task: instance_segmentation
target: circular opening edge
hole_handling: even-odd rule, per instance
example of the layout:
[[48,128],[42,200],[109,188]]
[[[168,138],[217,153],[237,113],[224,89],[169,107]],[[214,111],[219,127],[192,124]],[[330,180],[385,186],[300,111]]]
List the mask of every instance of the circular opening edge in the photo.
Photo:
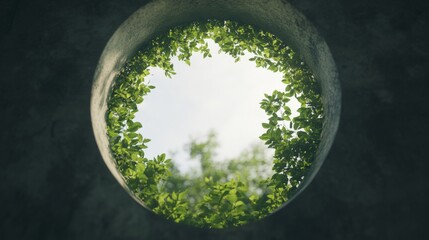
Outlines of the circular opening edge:
[[276,0],[261,1],[257,0],[237,0],[233,1],[225,0],[212,1],[208,0],[185,0],[181,1],[169,0],[155,0],[142,7],[130,16],[116,31],[106,45],[98,63],[94,76],[90,104],[92,125],[97,145],[108,168],[115,178],[130,195],[139,203],[145,207],[144,203],[137,199],[127,185],[116,167],[115,161],[110,151],[106,127],[105,115],[107,108],[107,101],[115,78],[123,65],[146,42],[158,34],[175,26],[189,22],[209,19],[232,20],[252,25],[275,34],[302,56],[321,85],[324,111],[324,120],[320,143],[313,163],[298,190],[282,207],[290,202],[306,188],[316,175],[324,161],[333,142],[339,125],[341,105],[341,91],[336,66],[327,44],[314,27],[306,18],[287,2]]

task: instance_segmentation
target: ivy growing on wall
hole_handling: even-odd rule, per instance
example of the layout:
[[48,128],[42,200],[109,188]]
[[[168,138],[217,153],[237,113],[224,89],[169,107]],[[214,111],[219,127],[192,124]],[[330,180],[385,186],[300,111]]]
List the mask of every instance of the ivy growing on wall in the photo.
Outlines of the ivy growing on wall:
[[[201,227],[218,228],[239,226],[266,216],[282,206],[299,187],[312,163],[319,143],[323,119],[323,113],[319,85],[310,70],[296,53],[275,35],[250,26],[228,21],[209,20],[204,22],[195,22],[185,26],[176,27],[154,38],[125,64],[115,80],[108,102],[108,109],[106,114],[107,130],[111,152],[122,175],[131,191],[150,209],[176,222],[181,222]],[[202,142],[192,141],[189,146],[190,157],[199,159],[204,170],[200,177],[182,176],[169,158],[163,153],[152,159],[145,158],[145,151],[150,140],[137,132],[143,125],[134,120],[137,107],[154,88],[146,79],[150,72],[149,67],[160,67],[168,78],[175,74],[172,58],[176,56],[180,61],[191,64],[190,59],[193,53],[199,52],[205,57],[211,57],[210,49],[205,39],[211,39],[220,46],[221,51],[230,55],[238,62],[246,51],[255,55],[249,60],[254,62],[256,66],[283,74],[284,91],[273,91],[261,99],[260,106],[267,114],[267,121],[261,123],[266,132],[259,137],[268,147],[274,149],[273,174],[267,177],[250,179],[250,167],[255,167],[266,162],[256,146],[251,152],[236,159],[223,166],[212,165],[212,153],[215,149],[216,141],[213,134]],[[292,112],[287,103],[293,96],[300,102],[299,115],[291,118]]]

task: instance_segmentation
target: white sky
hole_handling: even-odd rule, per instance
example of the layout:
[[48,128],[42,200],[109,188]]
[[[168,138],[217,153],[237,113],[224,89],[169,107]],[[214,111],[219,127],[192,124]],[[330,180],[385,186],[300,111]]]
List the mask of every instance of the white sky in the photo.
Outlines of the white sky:
[[[140,105],[135,120],[141,122],[144,127],[139,131],[144,137],[152,140],[145,151],[146,157],[151,158],[164,152],[177,163],[181,171],[187,171],[192,166],[197,166],[188,160],[183,146],[193,138],[202,139],[212,130],[217,133],[217,139],[220,145],[218,149],[218,159],[232,158],[238,155],[253,143],[262,142],[259,137],[264,131],[260,123],[267,122],[267,117],[259,104],[265,93],[271,93],[274,89],[281,90],[286,86],[281,81],[283,75],[261,68],[256,68],[255,63],[247,60],[253,55],[242,56],[239,62],[235,63],[232,57],[223,53],[218,54],[218,47],[212,40],[207,40],[213,57],[203,59],[202,55],[195,52],[191,58],[191,67],[174,57],[173,62],[176,73],[171,79],[167,78],[161,70],[156,68],[151,68],[151,75],[147,77],[151,85],[156,86]],[[289,103],[293,113],[298,107],[298,103],[294,98]]]

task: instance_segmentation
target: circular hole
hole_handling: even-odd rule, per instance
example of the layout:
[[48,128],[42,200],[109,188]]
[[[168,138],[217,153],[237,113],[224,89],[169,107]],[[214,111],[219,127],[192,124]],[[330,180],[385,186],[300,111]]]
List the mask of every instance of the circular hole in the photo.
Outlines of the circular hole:
[[[120,172],[129,188],[139,200],[150,209],[176,222],[182,222],[197,226],[222,228],[241,225],[264,217],[282,206],[299,187],[313,161],[320,137],[322,127],[323,113],[319,87],[313,75],[301,58],[277,37],[267,32],[255,29],[251,26],[229,21],[208,20],[174,28],[152,40],[123,66],[113,85],[108,101],[107,118],[107,129],[111,151]],[[241,119],[240,123],[256,121],[241,133],[235,141],[230,141],[237,127],[219,133],[227,135],[220,144],[228,143],[228,147],[237,148],[242,153],[229,161],[216,161],[215,152],[218,146],[214,132],[202,141],[192,140],[187,144],[188,159],[195,160],[199,167],[190,167],[189,161],[174,157],[172,162],[160,148],[170,147],[169,142],[175,138],[185,139],[184,134],[178,135],[175,131],[193,131],[206,122],[214,121],[208,127],[220,128],[224,126],[235,113],[244,108],[256,98],[255,107],[259,105],[264,115],[261,119]],[[151,122],[149,116],[140,120],[136,116],[150,93],[157,91],[153,84],[166,82],[162,75],[170,78],[192,62],[200,65],[194,80],[174,79],[177,84],[166,96],[158,95],[159,99],[152,107],[151,115],[156,118]],[[253,69],[265,70],[261,80],[255,75],[239,80],[221,76],[210,81],[205,76],[210,70],[221,72],[239,63],[247,57],[248,62],[240,72],[248,72]],[[218,115],[204,119],[198,113],[194,122],[188,110],[190,104],[212,113],[220,103],[221,108]],[[151,153],[150,134],[138,130],[142,127],[142,121],[151,130],[154,137],[167,130],[165,139],[152,146],[159,152]],[[241,90],[252,80],[257,83],[253,88],[261,91],[260,96],[250,96],[249,101],[234,106],[238,100],[245,100],[243,93],[249,93],[251,89]],[[256,144],[240,150],[239,143],[246,140],[245,135],[259,126],[263,129],[251,141]],[[195,101],[181,103],[174,93],[185,94],[188,99],[194,94]],[[278,90],[264,91],[275,79],[264,79],[277,76]],[[201,68],[205,58],[211,58],[207,69]],[[267,157],[266,150],[273,150],[275,156]],[[188,127],[179,126],[181,117]],[[232,91],[232,98],[228,99],[228,90]],[[206,87],[197,90],[198,85]],[[228,100],[222,105],[222,100]],[[233,61],[224,66],[229,60]]]
[[[135,199],[150,209],[175,221],[188,223],[196,226],[220,228],[238,226],[265,216],[291,200],[308,185],[320,167],[332,142],[338,125],[340,100],[339,88],[334,63],[326,45],[317,33],[305,19],[288,5],[274,1],[263,6],[235,3],[219,2],[216,6],[207,1],[185,2],[173,10],[164,4],[170,1],[160,1],[146,6],[135,13],[118,29],[105,48],[95,75],[93,90],[91,111],[95,136],[104,160],[115,177]],[[133,96],[132,105],[136,105],[144,94],[136,94],[132,91],[119,92],[121,77],[125,79],[136,69],[140,67],[140,74],[147,75],[141,65],[149,61],[129,61],[138,49],[146,45],[146,51],[157,50],[154,46],[148,47],[150,40],[176,25],[193,20],[201,20],[204,16],[222,19],[228,18],[250,23],[254,26],[271,31],[297,50],[308,64],[321,87],[324,121],[321,135],[317,133],[318,147],[307,144],[299,154],[311,152],[308,161],[309,165],[304,167],[305,172],[281,174],[283,170],[276,169],[274,176],[280,179],[276,188],[270,190],[264,195],[264,190],[250,192],[248,183],[243,183],[247,188],[247,193],[237,192],[239,180],[228,177],[223,181],[214,181],[212,176],[199,175],[196,179],[202,184],[200,188],[208,190],[191,195],[179,188],[162,189],[161,182],[167,187],[168,179],[160,174],[161,170],[156,174],[147,170],[151,167],[167,166],[163,154],[153,160],[140,161],[145,156],[129,150],[130,141],[125,144],[127,147],[120,149],[111,147],[125,138],[139,138],[145,144],[144,138],[135,131],[141,126],[131,115],[120,114],[123,100],[115,107],[115,96],[122,94]],[[281,146],[273,147],[274,132],[284,123],[272,120],[264,123],[264,127],[268,131],[260,137],[278,153]],[[271,118],[276,111],[270,109],[276,99],[279,106],[287,106],[281,101],[277,101],[288,92],[278,91],[266,96],[266,105],[261,105]],[[196,147],[211,145],[211,138],[201,142],[194,141],[194,154],[201,156],[207,153]],[[283,161],[282,169],[288,168],[295,171],[303,167],[291,168],[291,164],[299,163],[301,156],[295,156],[295,161]],[[303,140],[307,132],[298,126],[294,133],[292,124],[282,132],[292,131],[296,138],[299,131]],[[161,66],[168,76],[173,70],[165,64]],[[155,60],[154,65],[158,63],[170,63],[161,58],[151,57]],[[257,64],[270,68],[269,63],[254,59]],[[285,160],[286,156],[283,150],[282,156],[275,155],[275,159]],[[264,207],[254,208],[258,200]],[[184,174],[176,174],[175,182],[184,180],[176,178]],[[306,95],[307,100],[319,94]],[[121,121],[111,122],[120,117],[126,117]],[[167,52],[158,50],[158,57]],[[312,75],[310,71],[305,79],[311,79]],[[149,92],[149,84],[137,84],[146,87]],[[313,127],[308,132],[321,130]],[[123,155],[124,148],[131,152]],[[234,56],[234,48],[228,52]],[[147,53],[136,56],[151,56]],[[182,56],[182,60],[187,61],[187,57]],[[298,67],[288,69],[307,69]],[[187,187],[196,185],[195,181]],[[266,46],[260,49],[262,54]],[[160,43],[159,39],[151,42]],[[136,108],[128,106],[127,110]],[[217,199],[219,204],[212,203]],[[287,139],[280,136],[281,141]],[[148,181],[155,184],[147,185]],[[217,23],[227,23],[221,20]],[[276,66],[271,66],[274,72]],[[142,181],[143,174],[146,179]],[[139,63],[134,65],[129,62]],[[218,11],[221,7],[224,11]],[[107,124],[105,118],[107,112]]]

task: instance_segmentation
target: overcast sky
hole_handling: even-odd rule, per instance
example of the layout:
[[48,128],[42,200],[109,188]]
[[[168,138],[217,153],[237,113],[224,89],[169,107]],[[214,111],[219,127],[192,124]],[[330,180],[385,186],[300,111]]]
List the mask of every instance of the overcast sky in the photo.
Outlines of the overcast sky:
[[[285,87],[281,80],[283,75],[261,68],[256,68],[254,62],[247,61],[252,55],[245,55],[239,62],[235,63],[232,57],[223,53],[218,54],[218,46],[212,41],[208,40],[213,57],[204,59],[200,53],[194,53],[191,59],[191,67],[183,62],[173,59],[176,74],[169,80],[160,69],[151,69],[151,75],[147,77],[151,84],[156,86],[140,106],[135,119],[143,124],[141,131],[144,137],[152,140],[145,151],[146,157],[151,158],[161,153],[165,153],[179,164],[179,169],[186,172],[193,164],[185,159],[187,155],[183,147],[192,138],[201,139],[212,130],[216,132],[220,144],[217,155],[218,159],[233,158],[253,143],[262,142],[259,137],[264,131],[260,123],[267,122],[267,117],[259,104],[265,93],[271,93],[274,89],[281,90]],[[292,109],[296,109],[298,103],[291,99]]]

